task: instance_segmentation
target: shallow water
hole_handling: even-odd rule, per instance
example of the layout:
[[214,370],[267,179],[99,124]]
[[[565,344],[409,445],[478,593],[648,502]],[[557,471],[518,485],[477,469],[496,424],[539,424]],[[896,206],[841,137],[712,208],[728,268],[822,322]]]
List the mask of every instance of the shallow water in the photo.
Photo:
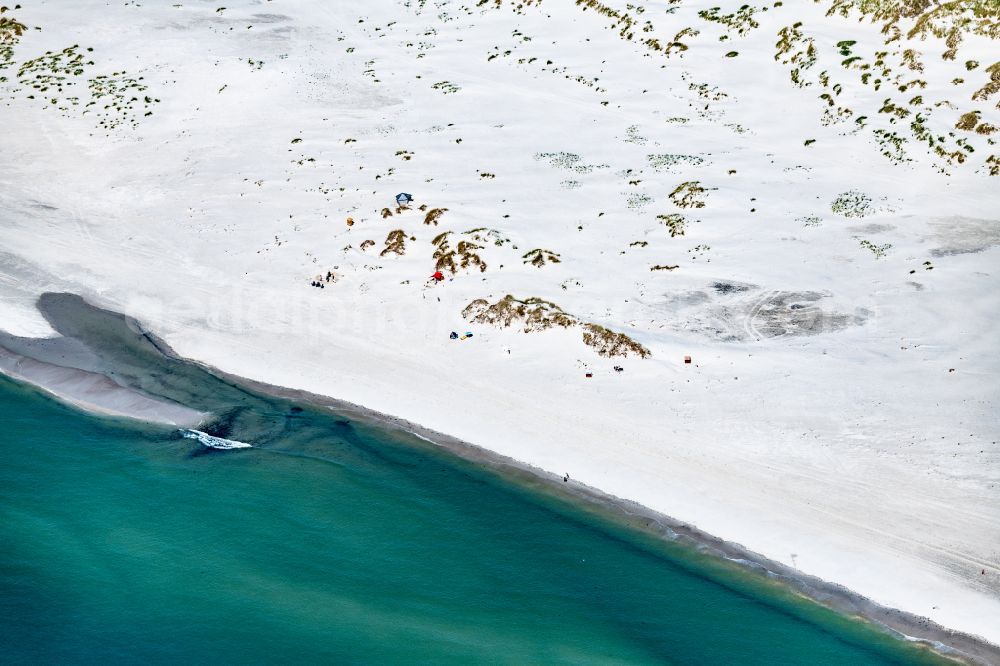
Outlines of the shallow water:
[[311,661],[381,663],[421,662],[448,663],[895,664],[939,662],[928,653],[761,583],[687,549],[650,547],[642,538],[452,456],[376,426],[347,421],[318,408],[249,396],[240,439],[255,447],[215,452],[173,430],[91,417],[0,378],[0,639],[4,663],[169,663]]

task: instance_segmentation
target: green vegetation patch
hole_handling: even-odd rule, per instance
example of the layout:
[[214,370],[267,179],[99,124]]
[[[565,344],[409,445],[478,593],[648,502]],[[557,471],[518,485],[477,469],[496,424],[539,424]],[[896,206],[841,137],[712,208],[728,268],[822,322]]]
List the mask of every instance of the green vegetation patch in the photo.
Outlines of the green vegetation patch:
[[885,257],[888,250],[892,248],[892,244],[887,244],[877,245],[867,240],[861,239],[859,241],[860,246],[872,252],[877,260]]
[[831,204],[831,209],[833,213],[849,218],[861,218],[874,213],[874,208],[872,198],[865,193],[855,190],[851,190],[838,195]]
[[701,157],[696,155],[674,154],[665,153],[661,154],[651,154],[647,155],[647,160],[650,166],[657,171],[667,171],[679,165],[696,166],[702,165],[706,161]]

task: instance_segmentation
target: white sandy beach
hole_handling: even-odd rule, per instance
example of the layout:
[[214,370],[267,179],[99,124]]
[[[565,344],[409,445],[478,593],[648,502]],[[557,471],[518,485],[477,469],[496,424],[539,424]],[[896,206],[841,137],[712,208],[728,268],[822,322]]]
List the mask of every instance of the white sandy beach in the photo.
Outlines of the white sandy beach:
[[[78,44],[90,65],[44,93],[18,83],[18,63],[0,70],[0,124],[0,329],[21,337],[53,335],[34,303],[44,291],[68,291],[137,319],[184,356],[263,382],[331,396],[400,417],[649,507],[872,599],[1000,644],[1000,290],[1000,177],[988,175],[997,135],[969,133],[966,163],[950,165],[911,137],[903,164],[891,161],[856,117],[869,111],[871,127],[898,128],[878,111],[894,91],[863,86],[841,67],[843,47],[867,58],[880,47],[879,26],[825,14],[822,5],[791,3],[755,15],[759,25],[742,37],[696,15],[711,3],[639,3],[635,32],[667,42],[684,27],[697,27],[684,52],[668,56],[620,36],[606,15],[554,0],[521,7],[432,2],[311,3],[295,1],[110,6],[87,1],[35,3],[13,14],[29,27],[14,49],[16,63]],[[963,112],[1000,126],[999,96],[972,102],[997,43],[970,34],[955,61],[941,60],[945,45],[932,39],[903,44],[924,54],[923,99],[942,103],[928,122],[944,136]],[[650,350],[651,358],[601,358],[575,328],[531,332],[467,322],[461,311],[476,298],[494,302],[506,295],[545,298],[580,320],[626,334]],[[774,53],[778,30],[797,21],[814,37],[820,64],[855,110],[849,120],[824,124],[823,83],[797,88]],[[476,237],[486,270],[464,269],[433,286],[435,236],[450,231],[449,248]],[[102,74],[139,82],[123,94],[135,111],[89,106],[87,78]],[[424,210],[394,211],[398,191],[443,212],[436,226],[423,224]],[[675,187],[700,182],[702,207],[678,207]],[[391,230],[405,231],[405,255],[380,256]],[[558,254],[559,262],[534,267],[523,256],[536,248]],[[684,234],[673,236],[658,215],[685,215]]]

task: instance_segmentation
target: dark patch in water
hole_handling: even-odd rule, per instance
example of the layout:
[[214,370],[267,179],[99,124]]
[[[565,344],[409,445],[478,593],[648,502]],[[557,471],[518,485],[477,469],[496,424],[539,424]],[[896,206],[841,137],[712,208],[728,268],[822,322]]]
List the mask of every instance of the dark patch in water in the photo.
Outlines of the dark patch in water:
[[218,415],[215,420],[203,426],[202,431],[212,436],[228,439],[232,439],[233,427],[240,414],[245,409],[241,407],[236,407]]
[[187,454],[186,458],[193,459],[216,454],[227,453],[233,451],[237,451],[242,449],[235,449],[226,451],[204,446],[200,444],[196,444],[194,449]]

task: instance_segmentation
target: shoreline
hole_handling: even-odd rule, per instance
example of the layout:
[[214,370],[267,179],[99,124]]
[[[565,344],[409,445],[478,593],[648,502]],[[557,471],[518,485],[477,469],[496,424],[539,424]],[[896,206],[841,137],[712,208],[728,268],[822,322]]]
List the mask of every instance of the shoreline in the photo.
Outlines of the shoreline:
[[[752,576],[780,583],[791,592],[848,617],[860,618],[900,639],[917,642],[945,658],[972,664],[1000,664],[1000,647],[976,636],[949,629],[926,618],[878,604],[866,597],[843,586],[814,577],[659,512],[576,481],[564,482],[561,476],[407,420],[338,399],[302,390],[273,385],[229,373],[208,364],[180,356],[168,344],[131,317],[85,304],[89,308],[119,320],[144,338],[165,358],[210,373],[235,387],[332,410],[347,417],[410,434],[435,447],[440,448],[526,487],[534,486],[561,500],[573,503],[645,536],[694,548],[701,553],[733,563]],[[65,354],[58,353],[59,347],[40,343],[30,356],[13,352],[0,343],[0,360],[12,354],[49,367],[97,375],[105,379],[95,390],[122,390],[163,406],[146,394],[122,386],[98,371],[94,358],[88,371],[65,363]],[[24,381],[86,411],[89,402],[76,402],[60,394],[58,385],[45,387],[44,380],[56,377],[53,373],[39,373],[36,381],[22,379],[0,364],[0,371],[16,380]],[[176,424],[149,418],[150,410],[121,411],[117,413],[102,411],[90,404],[98,414],[121,416],[170,425]],[[43,297],[37,307],[51,322],[55,316]],[[51,297],[83,301],[76,296],[47,294]]]
[[801,572],[750,550],[741,545],[707,533],[691,525],[632,501],[618,497],[572,479],[565,483],[559,475],[405,420],[333,398],[286,387],[275,386],[223,372],[214,367],[194,362],[213,374],[256,391],[331,409],[348,417],[377,423],[385,427],[402,430],[467,461],[484,466],[519,483],[532,482],[562,499],[579,502],[622,527],[640,532],[647,536],[693,548],[706,555],[723,559],[740,567],[747,573],[779,582],[797,595],[847,616],[860,618],[902,640],[918,642],[943,657],[965,663],[988,666],[1000,663],[1000,647],[976,636],[949,629],[930,620],[901,610],[883,606],[850,589]]

